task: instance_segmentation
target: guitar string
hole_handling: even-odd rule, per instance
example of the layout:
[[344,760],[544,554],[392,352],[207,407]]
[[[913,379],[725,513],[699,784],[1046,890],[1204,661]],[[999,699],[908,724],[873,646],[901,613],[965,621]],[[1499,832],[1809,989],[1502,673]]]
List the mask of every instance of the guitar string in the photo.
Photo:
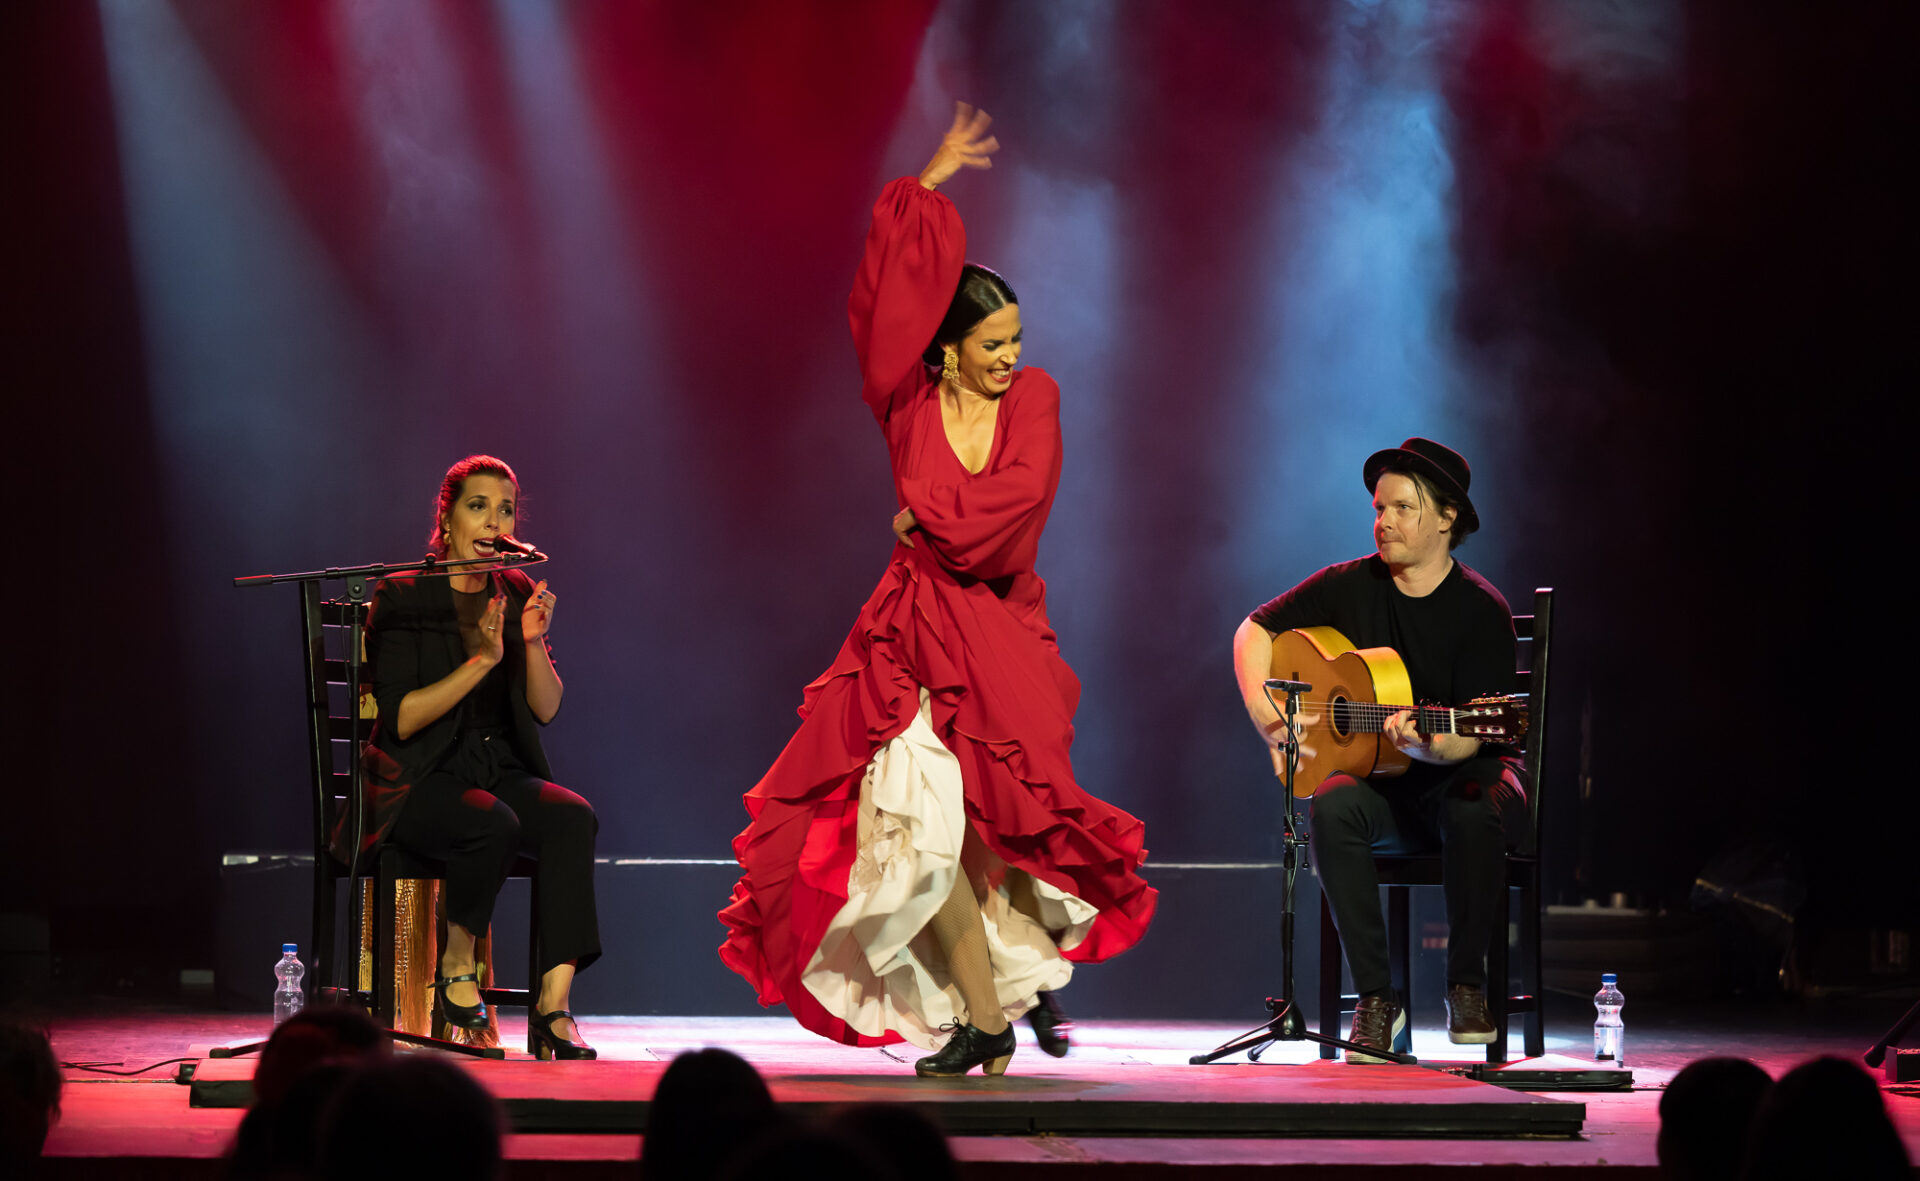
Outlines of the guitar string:
[[[1348,712],[1348,725],[1343,728],[1333,721],[1310,721],[1301,723],[1295,728],[1304,731],[1331,731],[1351,733],[1380,733],[1378,727],[1396,713],[1417,710],[1425,716],[1420,721],[1449,723],[1454,729],[1443,732],[1457,734],[1462,723],[1470,729],[1475,727],[1476,717],[1474,707],[1412,706],[1345,700],[1333,703],[1303,699],[1302,706],[1320,706],[1324,711],[1330,704],[1336,713],[1343,709]],[[1433,714],[1452,715],[1434,718]],[[1375,729],[1365,729],[1370,723]]]
[[1425,714],[1459,714],[1471,716],[1502,712],[1509,707],[1449,707],[1431,706],[1419,707],[1399,705],[1368,706],[1351,703],[1329,703],[1306,701],[1301,703],[1302,708],[1318,707],[1322,710],[1344,711],[1355,716],[1370,717],[1386,717],[1399,712],[1412,712],[1416,710]]
[[[1325,699],[1301,698],[1301,706],[1330,704],[1358,710],[1379,710],[1394,711],[1418,708],[1429,710],[1466,710],[1477,707],[1471,703],[1460,706],[1448,706],[1433,704],[1414,705],[1339,699],[1330,702]],[[1496,705],[1520,705],[1520,700],[1502,700],[1484,705],[1477,708],[1490,708]]]
[[[1379,733],[1386,720],[1396,713],[1414,711],[1423,716],[1416,718],[1416,722],[1443,723],[1451,727],[1439,733],[1459,735],[1463,721],[1471,732],[1477,718],[1486,707],[1426,705],[1417,706],[1338,699],[1332,701],[1301,697],[1301,707],[1318,706],[1323,713],[1332,712],[1337,716],[1344,709],[1348,725],[1344,729],[1332,720],[1297,722],[1290,727],[1296,732],[1331,731],[1349,733]],[[1529,702],[1509,701],[1500,704],[1523,708]],[[1434,718],[1434,714],[1451,715]]]
[[1501,712],[1509,708],[1519,709],[1519,705],[1446,707],[1442,706],[1419,706],[1347,702],[1328,703],[1323,701],[1302,700],[1301,708],[1318,707],[1322,709],[1344,710],[1356,716],[1384,718],[1398,712],[1409,712],[1417,709],[1424,714],[1461,714],[1473,716],[1491,712]]

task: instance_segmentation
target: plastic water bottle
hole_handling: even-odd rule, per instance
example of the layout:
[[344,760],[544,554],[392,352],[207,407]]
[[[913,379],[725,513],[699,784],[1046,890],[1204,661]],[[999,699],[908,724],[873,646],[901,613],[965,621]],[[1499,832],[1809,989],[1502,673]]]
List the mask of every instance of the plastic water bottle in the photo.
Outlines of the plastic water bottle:
[[1615,973],[1603,973],[1602,986],[1594,999],[1597,1017],[1594,1027],[1594,1056],[1597,1061],[1619,1064],[1624,1062],[1624,1025],[1621,1014],[1625,1001],[1624,995],[1617,986]]
[[305,1000],[301,985],[305,969],[297,957],[297,944],[285,942],[282,946],[282,955],[274,970],[278,983],[274,996],[274,1024],[277,1026],[302,1008]]

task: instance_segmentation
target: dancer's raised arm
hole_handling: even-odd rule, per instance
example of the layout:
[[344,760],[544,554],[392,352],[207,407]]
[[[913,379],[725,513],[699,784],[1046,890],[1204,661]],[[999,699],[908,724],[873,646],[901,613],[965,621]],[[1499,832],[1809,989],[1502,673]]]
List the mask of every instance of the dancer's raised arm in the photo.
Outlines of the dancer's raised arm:
[[849,321],[862,373],[862,397],[883,424],[889,419],[896,394],[916,388],[924,353],[938,328],[957,287],[966,253],[966,230],[951,201],[933,190],[962,168],[991,166],[987,157],[999,147],[995,139],[980,136],[991,118],[964,104],[957,104],[955,122],[918,178],[903,177],[888,184],[876,203],[864,253],[849,300]]

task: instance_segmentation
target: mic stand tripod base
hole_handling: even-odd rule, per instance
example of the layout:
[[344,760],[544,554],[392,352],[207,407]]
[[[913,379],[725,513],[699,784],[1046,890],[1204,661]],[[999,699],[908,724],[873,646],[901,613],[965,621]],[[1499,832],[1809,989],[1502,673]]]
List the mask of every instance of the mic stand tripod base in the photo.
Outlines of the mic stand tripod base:
[[1271,1020],[1205,1054],[1189,1057],[1189,1065],[1206,1065],[1245,1050],[1250,1061],[1257,1062],[1267,1047],[1277,1042],[1306,1042],[1339,1048],[1350,1056],[1356,1054],[1371,1056],[1402,1065],[1419,1065],[1417,1056],[1364,1046],[1347,1040],[1306,1030],[1297,1007],[1287,998],[1266,998],[1266,1008],[1274,1015]]
[[[1367,1047],[1323,1033],[1308,1032],[1295,1003],[1288,997],[1295,991],[1293,963],[1295,902],[1295,879],[1308,838],[1299,833],[1294,823],[1295,781],[1301,751],[1298,718],[1301,695],[1312,690],[1312,685],[1296,680],[1274,679],[1265,682],[1266,695],[1286,721],[1286,739],[1280,777],[1285,806],[1282,815],[1282,884],[1280,914],[1280,942],[1283,990],[1287,995],[1266,998],[1265,1005],[1272,1018],[1263,1025],[1204,1054],[1189,1057],[1189,1065],[1209,1064],[1244,1050],[1251,1061],[1257,1061],[1267,1045],[1282,1041],[1305,1041],[1341,1049],[1349,1055],[1360,1054],[1404,1065],[1418,1065],[1414,1055]],[[1275,690],[1285,693],[1284,708],[1272,699]]]

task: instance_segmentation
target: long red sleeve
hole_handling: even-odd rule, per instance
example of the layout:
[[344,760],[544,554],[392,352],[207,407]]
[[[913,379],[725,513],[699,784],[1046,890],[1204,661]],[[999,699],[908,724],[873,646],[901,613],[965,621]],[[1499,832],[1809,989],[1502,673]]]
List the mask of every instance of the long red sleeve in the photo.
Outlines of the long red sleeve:
[[941,565],[955,572],[986,580],[1034,570],[1039,539],[1061,474],[1058,385],[1042,370],[1026,369],[1003,400],[997,429],[1006,433],[1001,456],[994,470],[960,483],[944,483],[922,478],[899,479],[899,492]]
[[965,229],[952,201],[907,176],[889,183],[876,202],[864,253],[849,300],[849,322],[863,378],[862,397],[883,424],[889,419],[897,392],[914,388],[923,352],[937,331],[958,286],[966,249]]

